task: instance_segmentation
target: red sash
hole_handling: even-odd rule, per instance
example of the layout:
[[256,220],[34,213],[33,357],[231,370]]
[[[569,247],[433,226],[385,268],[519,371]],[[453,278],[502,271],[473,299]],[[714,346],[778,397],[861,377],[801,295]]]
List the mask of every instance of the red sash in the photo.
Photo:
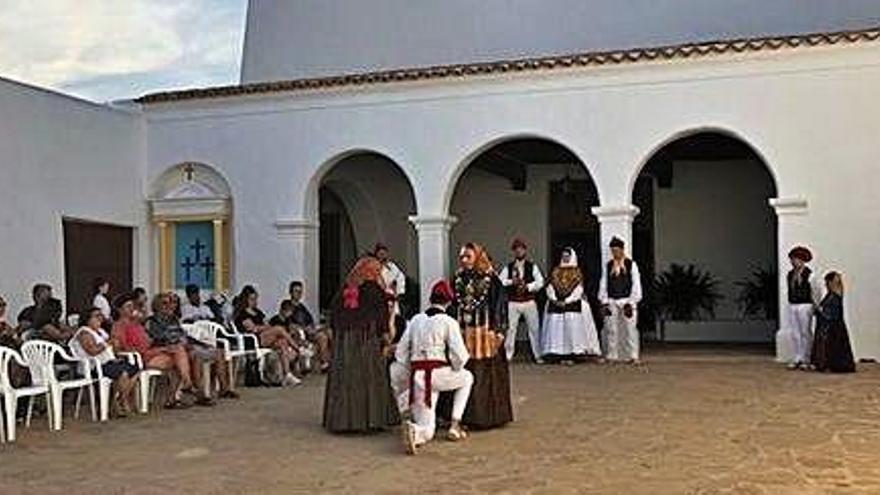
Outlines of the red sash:
[[421,370],[425,372],[425,392],[424,403],[428,408],[432,407],[432,371],[435,369],[445,367],[450,365],[445,361],[439,360],[422,360],[418,361],[412,361],[410,364],[411,371],[410,378],[410,390],[409,403],[414,404],[414,378],[417,371]]

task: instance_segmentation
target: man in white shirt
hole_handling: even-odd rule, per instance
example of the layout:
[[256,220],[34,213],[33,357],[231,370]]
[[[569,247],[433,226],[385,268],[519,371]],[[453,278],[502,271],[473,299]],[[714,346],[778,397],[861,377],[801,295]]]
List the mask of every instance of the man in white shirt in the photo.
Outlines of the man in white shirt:
[[216,317],[213,311],[205,304],[201,300],[200,290],[198,286],[194,284],[190,284],[185,287],[186,301],[181,306],[181,322],[186,323],[193,323],[197,321],[214,321]]
[[527,327],[532,353],[537,363],[542,364],[540,344],[540,321],[536,299],[537,294],[544,288],[544,279],[540,270],[532,261],[527,258],[527,246],[524,240],[517,238],[510,244],[515,259],[504,267],[501,272],[500,277],[502,284],[507,289],[508,303],[508,331],[504,342],[508,361],[514,358],[517,332],[520,320],[524,319]]
[[[639,364],[639,335],[637,327],[637,306],[643,296],[638,265],[625,255],[625,242],[615,236],[610,243],[612,259],[608,261],[602,274],[598,297],[602,305],[602,310],[605,321],[604,328],[606,347],[606,359],[613,362],[620,360],[622,354],[629,363]],[[621,353],[621,343],[624,348]]]
[[387,292],[393,297],[394,303],[394,316],[400,315],[399,301],[406,292],[406,277],[404,273],[389,256],[389,249],[385,244],[377,243],[374,250],[374,255],[381,263],[383,268],[381,274],[385,284]]
[[[433,439],[436,427],[436,406],[440,392],[454,391],[450,428],[447,434],[448,440],[459,441],[467,436],[460,424],[469,398],[474,379],[472,373],[463,367],[469,359],[458,322],[445,313],[454,298],[453,290],[447,281],[441,280],[433,286],[430,297],[431,307],[412,318],[396,348],[391,380],[398,398],[405,397],[406,401],[400,401],[399,405],[408,404],[411,409],[411,416],[406,413],[402,429],[404,444],[408,454],[414,455],[417,449]],[[410,380],[401,379],[406,370]]]

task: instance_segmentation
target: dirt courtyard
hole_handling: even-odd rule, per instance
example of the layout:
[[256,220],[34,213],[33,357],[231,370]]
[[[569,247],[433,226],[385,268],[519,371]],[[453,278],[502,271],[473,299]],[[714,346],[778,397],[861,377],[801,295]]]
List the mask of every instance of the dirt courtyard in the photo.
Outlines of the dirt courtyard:
[[397,432],[363,437],[329,436],[320,427],[324,380],[313,376],[297,389],[242,389],[243,401],[221,403],[217,408],[174,411],[98,424],[67,419],[63,432],[49,433],[42,418],[28,430],[20,427],[18,443],[0,447],[0,494],[149,493],[600,493],[620,494],[749,493],[785,494],[836,493],[880,493],[880,366],[862,364],[857,375],[837,376],[787,371],[765,356],[704,350],[653,353],[642,369],[619,366],[584,365],[569,367],[516,364],[513,370],[516,422],[503,429],[475,434],[464,444],[437,441],[414,457],[403,456]]

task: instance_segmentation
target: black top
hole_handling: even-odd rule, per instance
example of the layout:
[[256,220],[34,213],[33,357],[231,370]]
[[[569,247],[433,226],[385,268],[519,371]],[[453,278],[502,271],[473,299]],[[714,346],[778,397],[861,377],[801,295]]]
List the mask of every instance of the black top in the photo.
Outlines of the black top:
[[607,294],[610,299],[625,299],[631,296],[633,284],[632,271],[633,261],[628,258],[624,260],[625,270],[619,274],[613,274],[613,261],[609,261],[606,267],[607,284],[606,286]]
[[305,305],[301,302],[295,302],[293,312],[290,318],[290,323],[306,328],[314,326],[314,319],[312,315]]
[[34,305],[27,307],[20,312],[18,316],[18,323],[26,328],[39,329],[50,324],[57,327],[60,326],[61,318],[63,314],[63,308],[61,302],[57,299],[51,298],[39,306]]
[[813,304],[812,289],[810,279],[812,271],[808,268],[804,266],[802,274],[799,278],[795,276],[795,270],[790,270],[787,277],[788,287],[788,302],[791,304]]
[[252,323],[257,326],[261,326],[265,324],[265,314],[260,309],[256,308],[257,309],[249,310],[246,309],[239,312],[236,315],[233,320],[238,330],[244,332],[246,329],[243,323],[247,320],[251,320]]
[[183,341],[185,337],[185,333],[178,319],[173,316],[168,317],[154,314],[146,320],[146,330],[151,339],[154,346],[174,345]]

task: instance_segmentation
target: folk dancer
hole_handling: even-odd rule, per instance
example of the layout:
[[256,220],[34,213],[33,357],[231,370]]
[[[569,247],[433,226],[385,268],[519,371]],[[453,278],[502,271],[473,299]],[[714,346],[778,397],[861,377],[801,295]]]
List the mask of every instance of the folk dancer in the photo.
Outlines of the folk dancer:
[[507,337],[505,341],[506,354],[508,361],[512,360],[515,353],[516,337],[520,320],[524,319],[527,327],[532,353],[537,363],[543,363],[540,345],[540,319],[536,299],[537,294],[544,287],[544,279],[540,270],[527,256],[527,246],[524,240],[517,238],[511,244],[514,259],[503,268],[500,275],[502,285],[506,288],[508,299],[508,326]]
[[572,358],[587,356],[602,356],[597,331],[589,305],[584,298],[584,276],[578,265],[577,255],[573,248],[567,247],[562,252],[560,264],[551,272],[550,281],[546,290],[548,298],[544,321],[542,347],[545,357],[560,360],[565,364],[571,364]]
[[798,246],[789,251],[789,258],[792,268],[787,275],[787,308],[794,354],[792,361],[788,365],[789,369],[808,369],[810,361],[813,339],[813,324],[814,308],[820,300],[818,296],[820,290],[814,286],[812,271],[807,265],[813,258],[811,251],[803,246]]
[[403,423],[402,433],[406,452],[411,455],[416,453],[417,449],[433,439],[436,427],[436,407],[440,392],[453,392],[453,402],[450,427],[447,434],[449,440],[458,441],[467,437],[461,423],[474,381],[472,373],[464,368],[469,358],[458,322],[445,313],[455,296],[448,281],[442,280],[434,284],[430,297],[431,307],[412,318],[396,348],[394,366],[396,370],[409,369],[409,376],[407,382],[408,393],[404,393],[399,389],[401,381],[392,377],[396,395],[407,397],[410,414]]
[[599,297],[603,312],[606,347],[606,359],[612,362],[619,361],[621,357],[633,364],[639,364],[639,335],[637,327],[637,306],[642,297],[642,290],[639,271],[636,262],[626,256],[624,241],[615,236],[610,243],[612,259],[607,262],[600,282]]

